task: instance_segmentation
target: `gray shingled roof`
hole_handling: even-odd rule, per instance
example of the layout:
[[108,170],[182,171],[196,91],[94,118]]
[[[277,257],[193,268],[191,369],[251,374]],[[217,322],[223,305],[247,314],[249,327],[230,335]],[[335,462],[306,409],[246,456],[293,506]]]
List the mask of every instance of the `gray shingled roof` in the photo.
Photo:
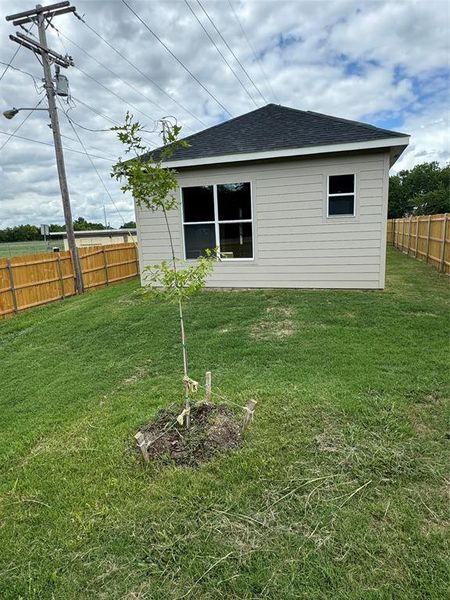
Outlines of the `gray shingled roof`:
[[189,148],[180,148],[172,155],[171,160],[186,160],[235,154],[251,153],[296,148],[305,148],[313,146],[382,140],[391,137],[408,136],[405,134],[383,129],[364,123],[334,117],[310,111],[305,111],[274,104],[268,105],[199,132],[184,138],[189,144]]

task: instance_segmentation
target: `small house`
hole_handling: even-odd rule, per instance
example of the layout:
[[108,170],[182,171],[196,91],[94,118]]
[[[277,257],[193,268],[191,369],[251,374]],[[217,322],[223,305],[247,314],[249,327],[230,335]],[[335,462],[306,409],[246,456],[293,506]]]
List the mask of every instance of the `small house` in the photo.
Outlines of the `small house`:
[[[177,149],[165,165],[177,171],[179,207],[168,214],[177,256],[187,261],[197,258],[208,248],[218,247],[222,256],[206,286],[220,288],[336,288],[383,289],[385,281],[386,230],[389,170],[410,142],[408,135],[341,118],[271,104],[185,138],[190,147]],[[170,258],[171,254],[163,214],[135,206],[141,268]]]
[[[124,243],[132,243],[135,241],[136,229],[132,228],[133,229],[115,229],[93,230],[83,230],[74,232],[76,245],[80,247],[115,244]],[[62,240],[65,250],[69,249],[66,232],[51,232],[49,236],[55,246]]]

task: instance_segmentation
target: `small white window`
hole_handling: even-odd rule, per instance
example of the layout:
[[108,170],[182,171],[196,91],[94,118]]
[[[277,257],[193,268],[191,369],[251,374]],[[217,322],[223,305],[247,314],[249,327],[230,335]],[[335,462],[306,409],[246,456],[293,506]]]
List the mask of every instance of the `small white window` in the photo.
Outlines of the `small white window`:
[[251,186],[249,182],[203,186],[187,187],[182,188],[182,201],[185,255],[186,259],[194,259],[204,254],[206,249],[218,248],[223,259],[253,259],[253,235],[251,193]]
[[328,176],[327,216],[355,216],[355,174],[346,174],[344,175],[332,175]]

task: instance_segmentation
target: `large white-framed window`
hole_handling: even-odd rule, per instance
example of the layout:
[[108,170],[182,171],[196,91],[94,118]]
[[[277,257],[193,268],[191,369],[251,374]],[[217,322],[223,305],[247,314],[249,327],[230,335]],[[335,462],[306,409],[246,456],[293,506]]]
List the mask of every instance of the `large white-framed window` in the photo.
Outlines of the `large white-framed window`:
[[354,173],[349,174],[328,175],[327,180],[327,217],[354,217],[356,213],[356,177]]
[[185,259],[194,259],[204,254],[206,249],[218,248],[222,260],[253,260],[253,229],[251,183],[247,182],[230,183],[214,184],[202,186],[187,186],[181,188],[184,247]]

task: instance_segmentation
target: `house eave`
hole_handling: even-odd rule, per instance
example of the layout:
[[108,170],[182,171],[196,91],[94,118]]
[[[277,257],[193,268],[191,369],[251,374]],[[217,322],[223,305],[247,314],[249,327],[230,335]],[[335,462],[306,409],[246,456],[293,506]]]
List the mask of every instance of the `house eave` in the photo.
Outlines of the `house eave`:
[[322,145],[299,148],[295,148],[247,153],[230,154],[192,159],[164,161],[163,166],[167,168],[186,168],[207,165],[242,162],[303,156],[333,153],[348,152],[361,150],[362,151],[383,148],[396,149],[395,153],[391,152],[391,166],[409,144],[410,136],[401,136],[363,142],[357,142],[337,144]]

